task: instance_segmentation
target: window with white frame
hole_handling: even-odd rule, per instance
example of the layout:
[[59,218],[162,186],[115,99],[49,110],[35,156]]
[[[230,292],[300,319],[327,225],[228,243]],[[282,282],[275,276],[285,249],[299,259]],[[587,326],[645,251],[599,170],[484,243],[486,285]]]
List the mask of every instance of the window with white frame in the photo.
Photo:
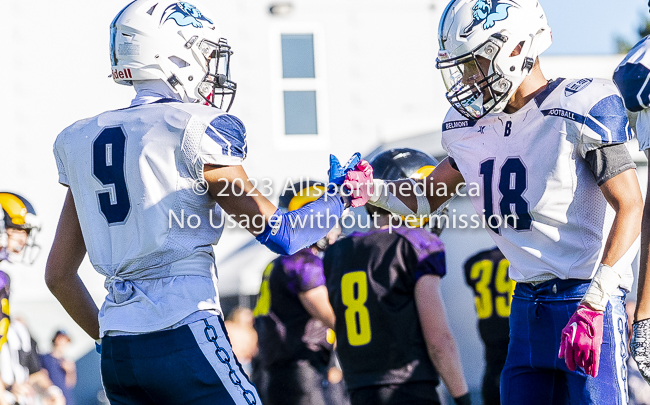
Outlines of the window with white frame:
[[[284,121],[284,135],[318,135],[318,116],[316,82],[316,74],[314,52],[314,35],[309,33],[300,33],[296,34],[281,34],[282,70],[283,85]],[[299,89],[294,88],[291,83],[295,85],[298,80],[300,84]]]

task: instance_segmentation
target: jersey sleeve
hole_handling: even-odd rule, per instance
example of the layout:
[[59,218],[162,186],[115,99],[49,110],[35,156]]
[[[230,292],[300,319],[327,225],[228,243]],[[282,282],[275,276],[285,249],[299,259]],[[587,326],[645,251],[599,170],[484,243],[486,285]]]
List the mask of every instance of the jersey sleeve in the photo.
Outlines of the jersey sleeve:
[[297,294],[308,291],[319,286],[325,285],[324,269],[322,260],[317,256],[298,253],[283,260],[283,264],[289,280],[287,287],[292,293]]
[[621,94],[626,108],[633,112],[638,112],[650,106],[650,37],[646,37],[634,46],[619,65],[615,71],[613,77],[614,82]]
[[[583,79],[579,81],[567,84],[561,99],[563,115],[567,124],[567,131],[570,137],[574,139],[579,149],[579,153],[584,158],[587,152],[599,148],[604,145],[624,143],[632,139],[633,135],[622,100],[614,84],[610,80],[594,79]],[[583,83],[576,87],[576,83]]]
[[63,140],[64,136],[62,132],[57,138],[55,142],[53,150],[59,176],[59,183],[69,187],[69,182],[64,162],[65,162],[65,157],[64,142]]
[[201,140],[199,148],[199,156],[202,164],[215,165],[241,165],[247,154],[246,131],[243,123],[237,117],[227,114],[222,114],[211,121],[210,125],[206,128],[205,133]]
[[415,283],[424,275],[436,275],[442,277],[446,274],[446,263],[444,246],[441,240],[433,234],[421,228],[411,229],[404,229],[398,228],[398,232],[405,238],[414,250],[415,261],[415,265],[407,270],[412,276]]

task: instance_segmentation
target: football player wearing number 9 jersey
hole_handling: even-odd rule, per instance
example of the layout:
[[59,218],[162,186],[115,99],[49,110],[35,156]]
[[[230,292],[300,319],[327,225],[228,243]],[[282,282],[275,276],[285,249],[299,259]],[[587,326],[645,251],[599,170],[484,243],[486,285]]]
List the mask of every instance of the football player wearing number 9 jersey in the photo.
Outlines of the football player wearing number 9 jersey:
[[[94,339],[101,339],[101,372],[107,397],[112,404],[260,404],[258,394],[234,356],[225,332],[216,285],[216,271],[211,244],[216,244],[222,234],[222,209],[248,229],[259,241],[279,254],[291,254],[321,239],[336,222],[345,207],[341,195],[329,192],[342,183],[345,170],[352,170],[358,160],[353,159],[344,167],[331,158],[330,189],[319,199],[294,212],[283,213],[267,200],[248,178],[241,165],[247,154],[246,129],[240,120],[228,112],[237,88],[230,76],[231,49],[214,22],[225,17],[197,4],[167,0],[134,0],[117,14],[110,26],[110,48],[113,79],[119,84],[133,86],[137,93],[130,106],[76,122],[58,135],[54,148],[60,182],[69,188],[45,272],[47,285],[73,319]],[[86,252],[95,269],[106,278],[107,297],[99,310],[76,272]]]
[[[366,206],[376,228],[366,233],[354,233],[331,246],[325,253],[324,268],[329,298],[336,316],[337,351],[352,405],[430,405],[441,404],[436,389],[441,377],[457,404],[470,404],[470,398],[461,365],[457,347],[448,325],[440,289],[441,278],[446,274],[445,253],[443,244],[435,234],[410,222],[408,226],[396,227],[390,223],[391,214],[383,209]],[[421,178],[427,176],[438,163],[430,156],[418,150],[402,148],[383,152],[370,161],[374,170],[384,178]]]
[[346,184],[353,192],[353,205],[370,203],[400,214],[427,215],[444,203],[463,181],[476,191],[469,196],[486,229],[510,263],[509,276],[517,282],[510,314],[511,339],[501,381],[501,401],[503,405],[592,404],[627,403],[625,363],[627,352],[625,324],[624,298],[633,283],[632,262],[637,253],[643,203],[634,164],[625,145],[632,135],[622,100],[611,81],[591,78],[546,80],[537,57],[552,44],[551,30],[538,0],[452,0],[443,13],[438,32],[440,49],[436,67],[441,70],[451,108],[442,125],[442,143],[449,156],[427,179],[405,183],[400,188],[359,172],[349,174]]

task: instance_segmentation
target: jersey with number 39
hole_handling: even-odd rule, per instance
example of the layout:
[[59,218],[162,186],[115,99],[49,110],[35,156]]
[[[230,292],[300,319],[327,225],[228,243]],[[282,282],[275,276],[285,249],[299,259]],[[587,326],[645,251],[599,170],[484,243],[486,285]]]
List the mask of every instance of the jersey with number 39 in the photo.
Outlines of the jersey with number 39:
[[[187,287],[189,296],[216,299],[214,260],[211,245],[217,243],[222,231],[220,224],[221,209],[206,191],[203,179],[204,164],[225,165],[240,165],[246,154],[245,129],[240,120],[215,108],[163,99],[159,102],[106,112],[92,118],[79,121],[66,129],[58,136],[54,148],[61,183],[70,187],[90,260],[96,270],[107,278],[106,284],[109,294],[100,314],[100,326],[103,318],[118,322],[126,314],[109,311],[132,304],[134,322],[153,322],[154,314],[142,314],[145,318],[137,320],[137,307],[143,302],[153,301],[146,311],[157,307],[162,318],[177,310],[176,318],[183,317],[197,310],[197,302],[179,300],[173,309],[165,309],[142,289],[160,287],[154,280],[177,276],[199,276],[206,281]],[[135,283],[153,279],[152,284],[142,287]],[[182,297],[184,292],[179,282],[177,294]],[[151,324],[142,328],[152,328],[168,326]],[[166,319],[161,323],[177,322],[181,319]]]
[[[467,120],[452,108],[443,122],[442,146],[454,160],[468,187],[470,197],[477,213],[482,216],[491,236],[510,263],[510,277],[520,283],[555,277],[563,279],[591,279],[597,269],[614,216],[614,211],[608,204],[585,157],[586,153],[605,145],[627,142],[633,137],[622,101],[611,81],[587,78],[579,80],[559,79],[549,82],[546,89],[513,114],[501,113],[490,114],[476,121]],[[632,285],[633,275],[631,267],[619,270],[623,275],[620,287],[629,290]],[[638,245],[629,250],[633,255]]]

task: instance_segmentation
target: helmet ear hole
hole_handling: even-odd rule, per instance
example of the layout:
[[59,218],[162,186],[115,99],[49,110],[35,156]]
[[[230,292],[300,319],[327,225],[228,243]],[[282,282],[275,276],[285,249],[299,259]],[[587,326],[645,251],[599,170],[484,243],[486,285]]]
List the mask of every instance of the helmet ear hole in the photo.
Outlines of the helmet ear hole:
[[510,57],[514,57],[519,56],[525,44],[525,41],[521,41],[514,49],[510,55]]
[[190,64],[184,60],[176,56],[169,56],[168,59],[177,66],[177,67],[182,68],[189,66]]

